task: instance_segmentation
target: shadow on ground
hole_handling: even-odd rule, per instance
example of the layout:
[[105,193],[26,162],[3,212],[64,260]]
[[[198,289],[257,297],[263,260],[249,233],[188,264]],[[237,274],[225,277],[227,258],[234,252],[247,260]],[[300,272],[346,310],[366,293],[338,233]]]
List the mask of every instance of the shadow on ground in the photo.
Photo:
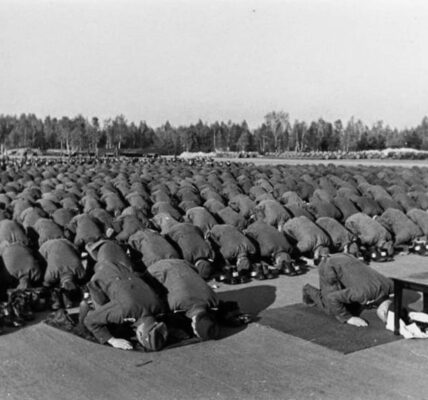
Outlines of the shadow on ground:
[[[273,304],[276,298],[276,287],[268,285],[261,285],[259,286],[252,286],[230,291],[218,293],[220,300],[225,301],[237,301],[242,312],[252,315],[254,321],[256,321],[260,318],[257,315]],[[221,339],[234,335],[246,329],[247,325],[236,327],[221,326],[220,338]]]
[[251,314],[256,317],[261,312],[273,304],[276,298],[276,287],[269,285],[257,285],[248,287],[217,293],[221,301],[237,301],[242,312]]

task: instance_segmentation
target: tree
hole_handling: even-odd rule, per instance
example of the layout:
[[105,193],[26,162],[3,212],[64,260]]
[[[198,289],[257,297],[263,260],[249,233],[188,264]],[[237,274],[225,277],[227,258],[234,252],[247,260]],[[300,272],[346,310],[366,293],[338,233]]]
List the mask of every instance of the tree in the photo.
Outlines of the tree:
[[60,144],[61,150],[67,149],[66,150],[67,154],[71,154],[71,135],[72,125],[71,120],[67,117],[65,116],[59,121],[58,128],[60,139]]
[[274,145],[276,153],[281,151],[279,145],[279,139],[281,135],[285,135],[284,142],[288,142],[288,137],[291,127],[289,120],[289,114],[282,111],[277,112],[273,111],[265,115],[265,124],[270,130],[273,135],[274,139]]
[[292,130],[291,129],[292,135],[292,139],[289,144],[294,144],[294,151],[299,151],[299,152],[304,150],[306,140],[306,136],[308,131],[306,123],[303,121],[301,122],[297,120],[295,120]]
[[420,149],[422,144],[422,139],[417,133],[415,130],[411,130],[404,135],[405,143],[406,147],[409,147],[415,149]]
[[250,151],[250,150],[252,143],[252,137],[251,133],[247,130],[243,130],[237,142],[237,144],[238,150],[243,151]]

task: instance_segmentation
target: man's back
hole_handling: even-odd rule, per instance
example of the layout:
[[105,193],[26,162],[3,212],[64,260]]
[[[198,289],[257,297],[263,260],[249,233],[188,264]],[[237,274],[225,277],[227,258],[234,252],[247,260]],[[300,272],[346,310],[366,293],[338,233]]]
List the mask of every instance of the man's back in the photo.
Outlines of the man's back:
[[349,318],[349,314],[344,308],[344,304],[358,303],[365,306],[368,302],[377,301],[391,294],[393,290],[393,285],[392,281],[354,257],[348,254],[339,253],[328,256],[323,260],[319,266],[320,288],[327,300],[331,313],[344,322]]

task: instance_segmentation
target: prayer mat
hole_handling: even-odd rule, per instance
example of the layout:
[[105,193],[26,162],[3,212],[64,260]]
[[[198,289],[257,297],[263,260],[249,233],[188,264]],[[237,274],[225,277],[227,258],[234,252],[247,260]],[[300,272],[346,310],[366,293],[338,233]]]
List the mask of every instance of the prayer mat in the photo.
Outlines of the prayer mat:
[[376,310],[365,310],[361,317],[369,322],[369,326],[362,328],[351,326],[345,323],[341,323],[332,316],[327,315],[318,309],[300,303],[279,308],[265,310],[259,315],[260,319],[256,322],[262,325],[267,326],[282,332],[311,342],[345,354],[354,352],[395,341],[401,339],[401,336],[396,336],[391,332],[386,330],[384,325],[379,319],[376,314]]

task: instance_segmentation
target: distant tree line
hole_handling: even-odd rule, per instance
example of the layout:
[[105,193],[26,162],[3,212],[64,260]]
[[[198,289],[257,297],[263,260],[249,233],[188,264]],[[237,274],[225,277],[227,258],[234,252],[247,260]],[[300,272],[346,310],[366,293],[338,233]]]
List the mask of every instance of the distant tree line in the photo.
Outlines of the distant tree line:
[[66,117],[58,118],[48,117],[41,119],[33,114],[23,114],[19,116],[0,115],[0,143],[7,148],[25,147],[43,149],[61,149],[65,152],[84,151],[96,152],[100,149],[142,149],[148,152],[158,152],[164,154],[179,154],[185,151],[195,152],[228,151],[256,151],[262,153],[280,153],[286,151],[353,151],[405,147],[428,150],[428,117],[424,117],[419,125],[413,128],[399,130],[386,125],[381,120],[370,126],[352,117],[348,122],[344,123],[340,120],[330,122],[321,118],[309,123],[297,120],[291,121],[288,113],[275,111],[267,114],[258,129],[250,130],[247,123],[219,122],[208,124],[201,121],[191,125],[174,127],[168,121],[160,127],[153,128],[143,121],[136,123],[127,121],[123,115],[102,121],[95,117],[89,119],[79,115],[73,118]]

